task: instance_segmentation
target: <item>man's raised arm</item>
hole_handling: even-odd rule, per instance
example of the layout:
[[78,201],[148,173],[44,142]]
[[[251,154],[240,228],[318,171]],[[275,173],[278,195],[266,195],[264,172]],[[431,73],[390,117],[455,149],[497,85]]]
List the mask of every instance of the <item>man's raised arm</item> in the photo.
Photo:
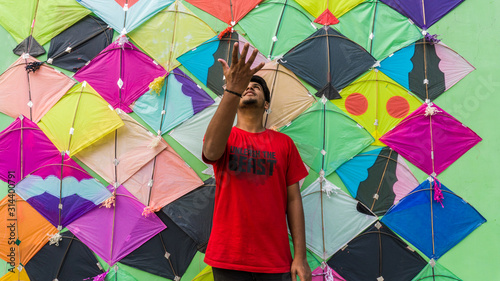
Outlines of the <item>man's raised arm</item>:
[[248,86],[251,78],[254,74],[264,66],[264,63],[259,64],[255,69],[250,68],[256,57],[258,50],[254,49],[248,61],[245,62],[249,46],[248,42],[245,44],[241,54],[240,59],[238,59],[238,43],[235,43],[233,47],[231,67],[224,59],[218,59],[222,65],[226,83],[225,93],[211,121],[208,125],[203,146],[203,154],[207,160],[216,161],[221,157],[225,149],[237,111],[241,96]]

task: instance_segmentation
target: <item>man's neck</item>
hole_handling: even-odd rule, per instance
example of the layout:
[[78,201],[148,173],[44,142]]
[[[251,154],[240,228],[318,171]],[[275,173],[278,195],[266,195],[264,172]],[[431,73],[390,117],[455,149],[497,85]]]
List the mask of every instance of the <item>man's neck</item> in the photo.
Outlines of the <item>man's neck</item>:
[[248,109],[238,109],[237,116],[237,122],[236,127],[245,131],[253,133],[257,133],[265,131],[265,127],[263,125],[263,114],[262,110]]

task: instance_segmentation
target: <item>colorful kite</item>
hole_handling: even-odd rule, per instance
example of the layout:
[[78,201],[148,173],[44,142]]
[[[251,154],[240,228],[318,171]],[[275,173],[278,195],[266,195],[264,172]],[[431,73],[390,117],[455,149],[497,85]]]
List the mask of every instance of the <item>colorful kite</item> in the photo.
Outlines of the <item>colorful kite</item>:
[[163,77],[158,78],[155,84],[151,90],[139,98],[132,107],[135,113],[142,119],[156,132],[159,137],[204,109],[214,103],[213,99],[199,86],[189,77],[179,69],[175,69]]
[[462,280],[446,268],[432,259],[431,259],[425,268],[416,276],[411,281],[462,281]]
[[[202,150],[204,135],[209,123],[218,107],[221,98],[216,98],[215,103],[205,109],[185,122],[169,132],[169,136],[170,136],[179,143],[187,150],[202,162]],[[212,165],[208,165],[210,166],[202,173],[213,175]],[[236,119],[233,123],[233,126],[236,125]]]
[[288,0],[266,0],[253,9],[247,16],[242,19],[239,23],[254,46],[263,54],[271,60],[280,58],[293,47],[301,42],[318,29],[313,23],[314,18],[298,4],[294,1]]
[[334,281],[346,281],[345,279],[341,277],[341,276],[325,263],[324,263],[319,267],[318,267],[313,271],[312,272],[312,281],[327,281],[325,280]]
[[173,0],[75,0],[80,4],[89,9],[99,17],[106,22],[118,32],[123,35],[131,31],[146,21],[160,11],[175,1]]
[[105,48],[112,43],[113,33],[113,29],[98,17],[92,16],[87,16],[52,39],[50,45],[47,57],[47,63],[70,71],[75,72],[85,65]]
[[[0,111],[14,118],[24,115],[36,123],[58,102],[58,100],[76,83],[65,75],[54,69],[43,64],[38,60],[26,54],[21,57],[8,68],[0,77]],[[36,68],[30,69],[33,65]]]
[[144,210],[145,217],[152,212],[160,210],[161,208],[186,194],[204,184],[196,174],[172,148],[169,146],[156,156],[123,184],[141,203],[147,206]]
[[450,249],[457,244],[487,220],[463,199],[454,193],[436,179],[429,177],[389,210],[381,220],[394,231],[417,248],[429,258],[437,260]]
[[384,143],[390,147],[427,174],[434,176],[438,175],[470,149],[482,140],[477,134],[446,112],[434,104],[431,103],[422,105],[393,129],[380,138],[380,141]]
[[115,188],[109,185],[108,189],[112,192],[113,196],[105,202],[100,208],[96,208],[71,223],[67,228],[74,234],[94,252],[107,262],[111,266],[136,249],[161,231],[166,228],[160,219],[154,214],[147,217],[143,216],[142,213],[145,206],[141,203],[129,192],[122,186]]
[[365,204],[371,211],[380,216],[385,214],[388,209],[415,188],[419,183],[410,170],[402,157],[396,152],[389,148],[385,147],[372,150],[371,151],[359,154],[335,170],[353,197]]
[[18,270],[22,269],[21,273],[28,262],[43,246],[47,242],[49,237],[57,233],[59,231],[53,226],[41,215],[25,201],[14,193],[10,193],[0,201],[0,222],[4,229],[9,231],[0,231],[0,257],[9,263],[9,268],[21,266]]
[[398,50],[405,47],[422,38],[423,36],[419,28],[406,18],[385,4],[377,0],[369,0],[360,4],[339,18],[340,22],[333,27],[347,37],[362,46],[377,60],[381,60]]
[[[241,54],[243,46],[247,41],[240,35],[236,31],[222,34],[203,43],[197,47],[177,58],[178,61],[191,73],[212,91],[220,97],[223,93],[225,82],[221,63],[217,61],[219,58],[223,59],[229,64],[231,64],[232,56],[232,50],[235,42],[239,42],[238,46]],[[269,60],[259,53],[256,58],[252,66],[253,67],[257,66],[260,62],[268,62]],[[248,51],[247,55],[247,59],[250,57],[254,47],[251,46]]]
[[454,85],[475,69],[470,63],[450,48],[440,42],[435,43],[436,39],[430,39],[424,38],[398,51],[384,60],[380,62],[380,70],[402,86],[416,94],[420,99],[424,101],[428,100],[432,101]]
[[[83,8],[74,1],[70,0],[26,0],[28,1],[16,2],[15,6],[12,1],[3,1],[0,4],[0,23],[14,38],[17,42],[21,44],[16,47],[17,51],[16,54],[28,53],[34,56],[41,55],[46,52],[41,46],[45,44],[52,38],[64,30],[90,13],[87,9]],[[44,52],[43,53],[37,52],[33,53],[33,49],[38,49]]]
[[282,128],[280,131],[290,136],[294,141],[304,162],[315,171],[321,175],[327,176],[334,172],[341,165],[370,145],[374,140],[369,133],[325,98],[320,101],[322,102],[317,102],[288,125]]
[[123,126],[123,122],[114,110],[110,108],[108,103],[85,81],[76,85],[46,114],[38,124],[39,126],[60,151],[63,151],[71,157],[107,134]]
[[422,103],[405,89],[377,69],[373,69],[352,83],[341,91],[342,99],[330,100],[357,122],[370,132],[375,139],[374,145],[385,145],[378,139],[388,131],[393,128],[407,116],[419,107]]
[[199,272],[199,274],[191,281],[214,281],[212,270],[212,267],[208,266],[206,266],[203,270]]
[[34,171],[41,166],[48,162],[61,161],[61,153],[47,137],[39,127],[33,122],[21,115],[5,129],[0,134],[0,159],[4,159],[0,163],[0,180],[5,182],[12,181],[16,184],[26,176]]
[[437,2],[430,0],[380,0],[390,6],[397,11],[414,22],[421,28],[425,30],[431,26],[464,1],[465,0],[446,0]]
[[19,272],[17,268],[16,268],[11,271],[7,271],[0,279],[0,281],[30,281],[29,277],[25,269],[23,267]]
[[115,110],[125,125],[110,133],[105,136],[86,149],[78,153],[76,157],[86,165],[102,177],[106,181],[112,184],[116,183],[121,184],[126,181],[159,153],[167,147],[166,142],[160,139],[155,136],[135,120],[119,109]]
[[301,43],[288,52],[280,61],[281,64],[303,79],[317,90],[316,96],[320,97],[324,96],[331,100],[341,98],[338,92],[356,79],[360,75],[375,65],[376,60],[359,45],[333,29],[329,27],[325,26],[311,35]]
[[65,227],[73,221],[96,207],[111,196],[108,190],[97,180],[91,176],[73,160],[64,154],[60,159],[45,163],[28,175],[16,185],[16,193],[20,196],[34,208],[50,222],[60,230]]
[[193,239],[196,243],[198,251],[205,252],[211,232],[213,216],[215,193],[215,179],[211,177],[205,181],[203,186],[189,193],[165,206],[162,210],[162,212],[169,216],[171,220]]
[[186,0],[186,1],[204,11],[214,16],[223,21],[229,25],[233,26],[247,14],[251,10],[259,4],[263,0],[223,0],[217,1],[195,0]]
[[119,261],[126,265],[166,278],[173,280],[179,280],[185,272],[196,253],[196,242],[191,238],[164,213],[158,211],[157,215],[167,227],[167,228],[149,240],[134,251]]
[[320,177],[302,192],[305,220],[306,244],[309,249],[320,257],[325,261],[349,241],[375,221],[378,218],[364,206],[327,180]]
[[264,119],[264,127],[276,129],[280,128],[289,123],[313,104],[316,100],[295,75],[291,71],[280,65],[278,61],[270,61],[255,75],[258,75],[265,79],[270,92],[270,102],[269,107],[266,111]]
[[329,15],[335,19],[340,17],[347,12],[352,9],[359,4],[363,2],[363,0],[353,0],[339,1],[319,0],[321,1],[315,0],[294,0],[298,3],[308,11],[309,13],[318,18],[324,15]]
[[180,65],[176,58],[191,49],[215,36],[216,32],[198,17],[184,6],[179,0],[175,2],[129,34],[132,40],[160,64],[169,72]]
[[166,75],[166,71],[159,65],[130,42],[122,43],[119,38],[105,49],[87,65],[80,69],[73,77],[80,82],[86,81],[91,84],[94,89],[114,108],[119,108],[127,113],[132,112],[130,105],[143,94],[149,90],[148,86],[155,78]]
[[47,243],[43,247],[30,261],[25,267],[31,281],[60,280],[83,280],[103,273],[96,258],[86,245],[79,240],[69,231],[61,232],[61,239],[58,243],[58,246]]
[[409,280],[419,273],[426,265],[425,260],[414,250],[383,224],[378,221],[349,242],[328,261],[328,265],[330,266],[344,278],[348,280]]

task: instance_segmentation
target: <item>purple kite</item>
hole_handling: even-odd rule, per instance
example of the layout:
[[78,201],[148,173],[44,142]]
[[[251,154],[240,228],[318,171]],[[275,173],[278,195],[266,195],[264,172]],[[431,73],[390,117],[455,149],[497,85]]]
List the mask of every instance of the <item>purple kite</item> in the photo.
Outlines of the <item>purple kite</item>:
[[136,249],[157,234],[167,228],[155,213],[148,216],[143,216],[142,213],[145,206],[140,202],[129,192],[122,185],[115,189],[112,185],[107,187],[114,194],[100,206],[71,223],[67,228],[111,266]]
[[50,222],[60,230],[76,219],[97,206],[110,197],[110,193],[101,183],[91,176],[73,160],[68,155],[59,156],[59,159],[52,159],[36,169],[16,185],[16,193],[26,201]]
[[431,0],[380,0],[384,3],[388,5],[403,15],[409,18],[421,28],[425,30],[431,26],[464,1],[465,0],[443,0],[439,1]]
[[121,38],[111,44],[87,65],[80,69],[73,77],[80,82],[88,81],[97,92],[114,108],[119,108],[127,113],[131,113],[130,105],[143,94],[149,90],[149,83],[159,76],[165,76],[166,72],[163,68],[134,45],[126,40],[122,41],[124,37],[119,37]]
[[452,116],[434,104],[424,104],[406,118],[393,129],[379,139],[416,166],[429,175],[436,176],[442,172],[482,139],[474,132]]

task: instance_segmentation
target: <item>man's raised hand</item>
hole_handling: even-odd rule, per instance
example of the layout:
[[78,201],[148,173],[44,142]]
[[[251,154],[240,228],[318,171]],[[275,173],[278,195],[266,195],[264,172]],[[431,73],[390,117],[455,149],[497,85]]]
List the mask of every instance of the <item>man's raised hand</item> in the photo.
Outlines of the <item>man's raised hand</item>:
[[251,67],[258,53],[258,49],[254,49],[249,59],[245,62],[249,47],[249,43],[245,43],[239,59],[238,56],[238,49],[239,43],[237,42],[233,44],[232,61],[230,67],[225,60],[221,59],[217,60],[222,64],[224,74],[226,81],[226,89],[235,92],[239,93],[243,93],[247,87],[253,75],[264,67],[264,62],[262,62],[256,67],[252,69]]

